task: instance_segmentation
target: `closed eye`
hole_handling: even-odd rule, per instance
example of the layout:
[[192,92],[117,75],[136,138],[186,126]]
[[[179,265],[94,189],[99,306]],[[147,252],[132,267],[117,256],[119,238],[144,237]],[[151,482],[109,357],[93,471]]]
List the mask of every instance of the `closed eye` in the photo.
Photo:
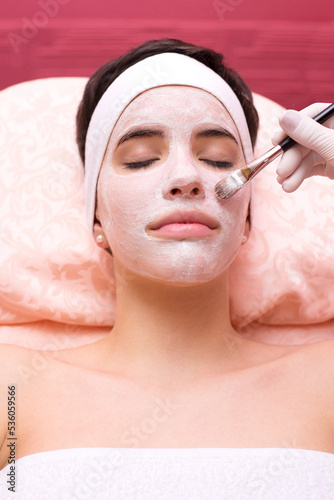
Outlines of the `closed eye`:
[[[142,162],[125,163],[125,169],[131,169],[144,168],[149,166],[159,159],[150,159],[152,160],[140,161]],[[226,169],[235,167],[234,166],[234,164],[230,162],[217,161],[211,160],[205,160],[201,159],[200,161],[203,161],[208,164],[218,168],[226,168]]]
[[234,164],[230,162],[218,161],[202,159],[199,161],[204,161],[204,162],[209,164],[215,167],[220,168],[233,168],[234,166]]
[[153,160],[141,161],[142,162],[125,163],[126,166],[123,168],[129,169],[144,168],[149,166],[159,159],[151,159]]

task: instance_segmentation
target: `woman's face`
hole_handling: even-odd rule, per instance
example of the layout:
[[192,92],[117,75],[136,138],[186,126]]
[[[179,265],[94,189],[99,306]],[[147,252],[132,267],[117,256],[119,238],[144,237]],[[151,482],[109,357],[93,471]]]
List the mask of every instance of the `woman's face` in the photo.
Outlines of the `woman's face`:
[[214,189],[217,182],[245,163],[238,131],[226,109],[214,96],[200,89],[176,85],[151,89],[141,94],[129,104],[120,117],[111,135],[99,178],[97,190],[97,215],[116,261],[138,275],[154,279],[184,284],[210,281],[226,270],[237,254],[245,228],[250,193],[248,185],[228,200],[217,199]]

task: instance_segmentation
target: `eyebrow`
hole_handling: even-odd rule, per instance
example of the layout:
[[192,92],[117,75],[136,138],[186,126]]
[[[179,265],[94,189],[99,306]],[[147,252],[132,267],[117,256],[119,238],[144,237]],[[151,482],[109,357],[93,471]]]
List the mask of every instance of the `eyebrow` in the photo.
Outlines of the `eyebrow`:
[[[125,142],[131,139],[147,137],[154,137],[165,138],[165,133],[159,129],[147,128],[136,128],[130,131],[125,134],[119,139],[117,143],[116,148]],[[226,137],[230,138],[235,141],[236,144],[239,144],[234,135],[227,130],[219,127],[220,128],[213,128],[204,130],[197,133],[195,137],[197,138],[202,137]]]
[[149,128],[137,128],[133,130],[128,132],[121,137],[117,143],[116,148],[126,141],[130,140],[130,139],[146,137],[157,137],[164,138],[165,134],[161,130]]
[[236,142],[237,145],[239,143],[238,142],[234,135],[227,130],[223,128],[215,128],[213,129],[209,129],[201,131],[196,134],[196,138],[201,137],[226,137],[230,138]]

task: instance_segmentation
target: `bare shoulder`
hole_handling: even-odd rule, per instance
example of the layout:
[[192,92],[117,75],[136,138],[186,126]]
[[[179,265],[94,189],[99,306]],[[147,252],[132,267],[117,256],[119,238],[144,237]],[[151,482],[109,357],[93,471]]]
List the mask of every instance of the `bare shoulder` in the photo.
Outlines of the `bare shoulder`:
[[16,379],[21,376],[24,372],[24,368],[28,368],[35,357],[38,356],[39,351],[15,345],[5,344],[0,344],[0,375],[1,387],[6,381],[8,382],[10,377],[14,377]]
[[334,339],[329,339],[331,340],[326,340],[320,341],[310,344],[306,344],[301,347],[301,352],[304,352],[306,356],[308,356],[316,362],[317,360],[323,365],[325,369],[329,369],[334,375],[334,367],[333,363],[334,359]]
[[38,356],[38,351],[19,346],[7,344],[0,344],[0,389],[1,393],[0,408],[3,408],[3,396],[7,391],[7,385],[14,385],[20,381],[26,370],[31,368],[34,357]]
[[32,369],[34,364],[34,360],[38,355],[38,351],[14,345],[4,344],[0,344],[0,451],[0,462],[3,452],[3,446],[8,433],[8,428],[11,420],[14,420],[14,414],[17,403],[17,389],[21,391],[29,384],[21,382],[27,382],[27,378]]
[[334,422],[334,339],[316,342],[316,343],[305,345],[300,351],[304,357],[305,362],[304,364],[310,375],[307,379],[312,382],[319,392],[319,396],[324,398],[326,401]]
[[307,367],[308,363],[311,369],[313,366],[313,372],[316,373],[316,369],[319,369],[321,371],[328,372],[328,376],[332,376],[334,381],[334,340],[325,340],[303,345],[293,346],[296,350],[295,349],[295,353],[303,358]]
[[293,345],[278,345],[274,347],[278,348],[281,347],[283,355],[296,355],[301,357],[310,362],[314,359],[315,363],[317,359],[321,360],[325,360],[329,362],[332,359],[333,362],[334,350],[334,339],[319,341],[313,343]]
[[8,385],[19,385],[21,391],[29,387],[32,381],[36,381],[36,378],[41,378],[45,370],[46,366],[51,366],[52,361],[56,356],[50,351],[37,350],[10,344],[0,344],[0,392],[1,390],[0,409],[3,405],[3,394],[6,393],[6,389]]
[[311,345],[313,348],[314,356],[319,357],[319,361],[323,363],[325,368],[329,370],[329,374],[332,374],[334,378],[334,339],[327,340],[321,341]]
[[[308,344],[275,346],[279,355],[278,359],[282,361],[280,367],[282,376],[286,375],[291,382],[300,383],[303,390],[306,388],[308,392],[316,395],[320,398],[322,397],[328,404],[332,406],[332,416],[334,417],[334,340],[328,340],[320,341]],[[278,348],[282,348],[281,352]]]

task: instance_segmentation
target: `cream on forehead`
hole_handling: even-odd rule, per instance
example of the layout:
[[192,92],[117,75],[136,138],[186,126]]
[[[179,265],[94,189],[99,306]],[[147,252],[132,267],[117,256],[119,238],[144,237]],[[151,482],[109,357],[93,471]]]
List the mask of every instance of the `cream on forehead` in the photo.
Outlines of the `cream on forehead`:
[[[151,89],[145,92],[132,101],[123,112],[116,124],[110,138],[110,144],[115,143],[119,138],[123,134],[130,128],[140,125],[146,122],[152,125],[159,124],[176,127],[176,131],[182,130],[189,119],[195,120],[197,115],[198,124],[210,122],[210,124],[216,124],[222,126],[234,136],[240,144],[239,132],[227,110],[220,101],[210,94],[200,89],[182,86],[168,86]],[[173,107],[178,116],[177,124],[171,117],[171,107]],[[204,117],[202,111],[203,102],[201,96],[206,95],[205,115]],[[167,113],[165,102],[166,98],[170,99],[170,105]],[[182,107],[182,113],[179,112]],[[154,119],[152,123],[152,116]]]
[[175,53],[164,53],[152,56],[140,61],[121,73],[108,88],[98,103],[90,120],[85,143],[85,180],[86,212],[88,224],[92,231],[94,220],[97,182],[100,170],[110,135],[119,117],[128,104],[137,96],[149,89],[169,85],[183,85],[202,89],[210,93],[222,102],[231,116],[238,129],[244,154],[247,162],[251,161],[253,157],[252,146],[246,119],[241,105],[237,97],[227,83],[216,73],[205,65],[190,57]]

